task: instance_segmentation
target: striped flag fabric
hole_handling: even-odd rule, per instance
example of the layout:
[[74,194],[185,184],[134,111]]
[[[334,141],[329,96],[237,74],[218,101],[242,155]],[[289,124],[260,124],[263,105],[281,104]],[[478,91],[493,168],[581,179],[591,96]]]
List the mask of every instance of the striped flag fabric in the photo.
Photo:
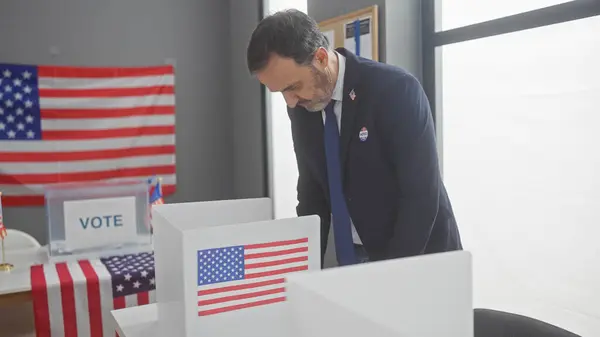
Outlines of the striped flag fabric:
[[116,332],[110,317],[111,310],[147,304],[155,302],[155,285],[154,256],[152,252],[115,256],[106,258],[65,263],[38,265],[31,267],[31,280],[36,336],[43,337],[83,336],[98,337],[116,337]]
[[141,180],[154,175],[163,176],[163,191],[166,196],[175,191],[175,76],[173,66],[163,66],[120,68],[103,68],[21,65],[0,63],[0,189],[5,195],[5,205],[12,206],[44,205],[43,188],[47,184],[137,178]]
[[299,238],[290,240],[206,249],[197,251],[198,285],[197,295],[198,299],[198,316],[208,316],[238,310],[277,303],[285,301],[285,275],[290,273],[308,270],[308,238]]

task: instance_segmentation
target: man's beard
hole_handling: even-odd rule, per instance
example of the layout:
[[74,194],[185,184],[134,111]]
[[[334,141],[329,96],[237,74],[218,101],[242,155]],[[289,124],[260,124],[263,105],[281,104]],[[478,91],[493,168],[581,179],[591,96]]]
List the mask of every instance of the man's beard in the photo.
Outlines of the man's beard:
[[314,86],[317,93],[316,97],[312,100],[305,103],[300,104],[308,111],[314,112],[318,111],[322,111],[329,103],[331,99],[333,91],[330,80],[326,74],[313,67],[312,71],[314,76]]

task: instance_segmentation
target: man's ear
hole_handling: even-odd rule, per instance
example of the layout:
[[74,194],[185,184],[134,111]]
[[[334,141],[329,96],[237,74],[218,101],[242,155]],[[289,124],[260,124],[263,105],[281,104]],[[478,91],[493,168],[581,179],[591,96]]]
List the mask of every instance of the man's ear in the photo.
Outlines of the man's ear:
[[328,66],[328,59],[329,55],[326,49],[321,47],[315,52],[315,53],[313,62],[317,68],[322,70]]

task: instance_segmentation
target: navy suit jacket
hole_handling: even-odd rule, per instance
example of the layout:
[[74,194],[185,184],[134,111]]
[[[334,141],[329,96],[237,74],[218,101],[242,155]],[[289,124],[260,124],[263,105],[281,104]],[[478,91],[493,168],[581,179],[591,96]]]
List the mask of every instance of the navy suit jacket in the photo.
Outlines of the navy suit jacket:
[[[338,52],[346,57],[346,68],[344,76],[340,148],[344,193],[351,217],[370,260],[380,260],[462,249],[460,236],[450,202],[440,174],[433,121],[428,100],[418,80],[410,74],[399,68],[358,57],[341,47]],[[317,214],[321,219],[321,246],[323,259],[330,227],[330,207],[324,145],[324,126],[321,112],[310,112],[301,107],[287,109],[291,120],[294,148],[296,153],[299,176],[297,188],[298,200],[297,212],[299,216]],[[362,129],[363,140],[358,136]],[[353,100],[350,96],[353,90],[355,95]]]

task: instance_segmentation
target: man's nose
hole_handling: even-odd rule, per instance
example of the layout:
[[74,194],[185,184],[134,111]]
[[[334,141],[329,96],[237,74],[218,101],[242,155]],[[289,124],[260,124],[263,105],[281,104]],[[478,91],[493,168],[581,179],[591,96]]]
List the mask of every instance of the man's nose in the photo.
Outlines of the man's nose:
[[283,93],[283,95],[287,105],[291,108],[297,107],[296,106],[299,100],[297,96],[295,94],[291,93]]

